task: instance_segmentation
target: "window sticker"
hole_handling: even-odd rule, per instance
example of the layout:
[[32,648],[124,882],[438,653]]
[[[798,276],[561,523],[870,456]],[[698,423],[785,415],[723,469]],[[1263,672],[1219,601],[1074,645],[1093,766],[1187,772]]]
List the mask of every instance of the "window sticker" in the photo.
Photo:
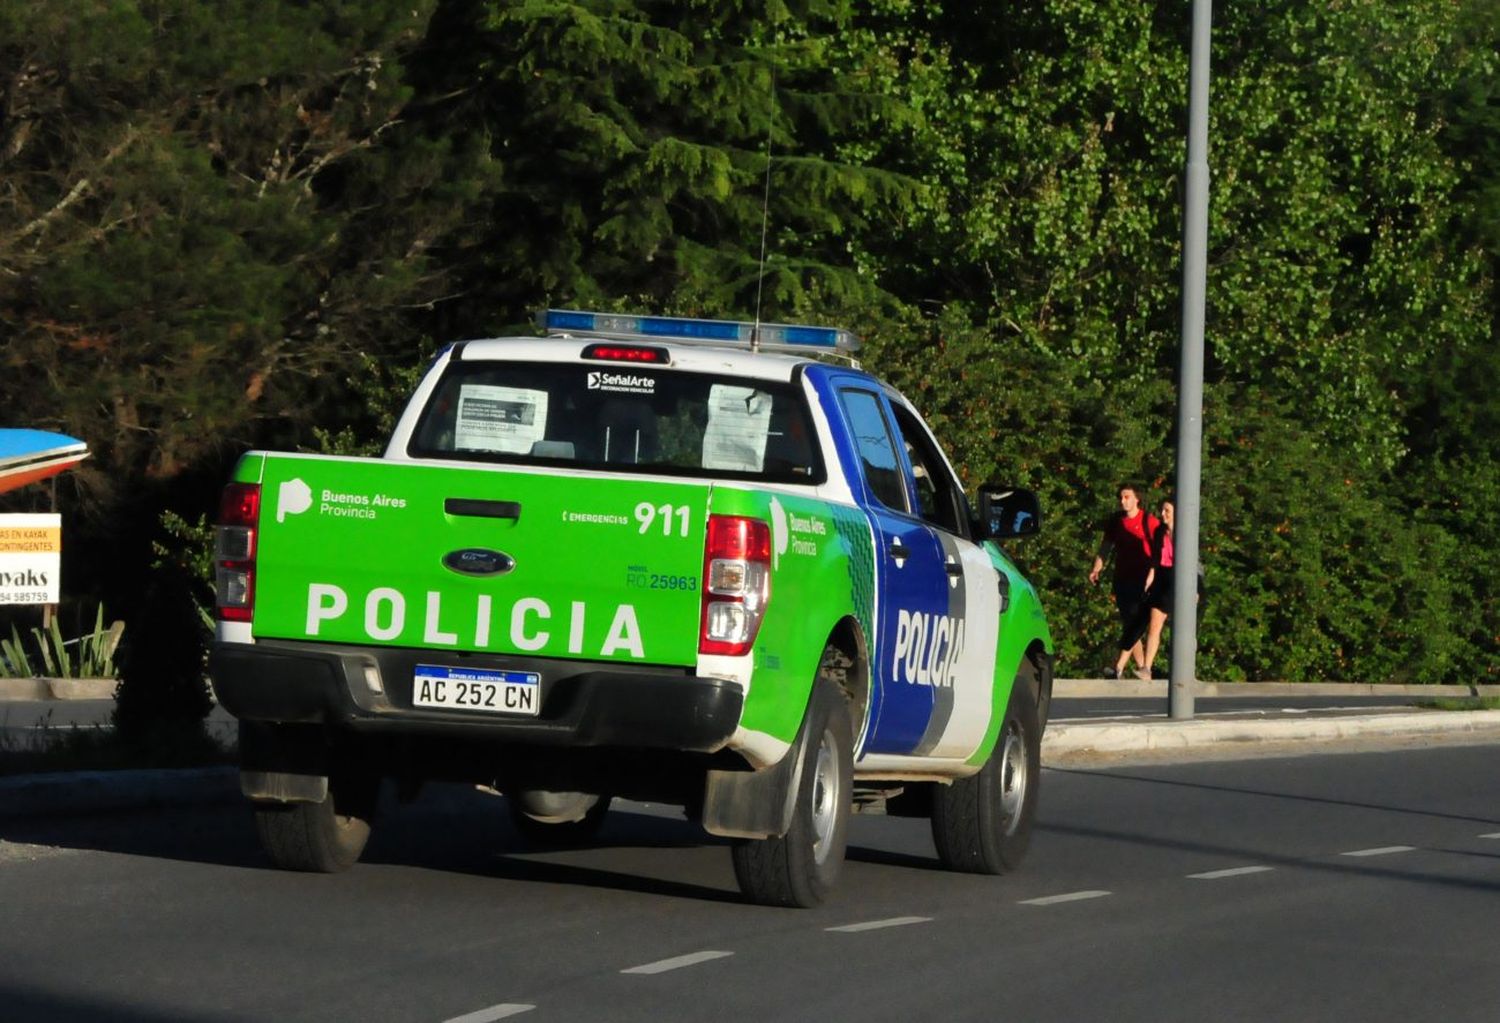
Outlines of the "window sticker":
[[460,389],[456,420],[455,447],[460,450],[474,450],[507,453],[529,453],[534,443],[544,438],[549,394],[543,390],[509,387],[497,385],[465,384]]
[[636,374],[595,371],[589,371],[586,377],[587,390],[597,390],[654,395],[657,381],[652,377]]
[[754,472],[762,471],[770,423],[772,400],[770,395],[754,388],[715,384],[710,389],[708,403],[708,419],[704,433],[702,466],[707,469]]

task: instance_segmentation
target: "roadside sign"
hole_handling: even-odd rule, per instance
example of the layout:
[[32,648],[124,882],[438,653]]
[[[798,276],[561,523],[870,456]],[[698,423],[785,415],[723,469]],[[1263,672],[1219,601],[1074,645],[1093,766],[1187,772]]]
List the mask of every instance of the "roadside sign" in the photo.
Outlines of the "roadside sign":
[[61,516],[57,514],[0,514],[0,604],[57,604],[60,597]]

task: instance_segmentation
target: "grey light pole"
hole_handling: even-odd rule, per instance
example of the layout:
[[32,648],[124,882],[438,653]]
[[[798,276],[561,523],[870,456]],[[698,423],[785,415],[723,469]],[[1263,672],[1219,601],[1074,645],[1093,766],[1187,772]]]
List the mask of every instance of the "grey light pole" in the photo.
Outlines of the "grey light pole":
[[1178,414],[1177,471],[1174,541],[1175,587],[1173,597],[1169,712],[1172,719],[1193,718],[1197,641],[1197,581],[1202,435],[1202,397],[1209,173],[1207,161],[1211,0],[1194,0],[1190,57],[1189,119],[1183,235],[1182,325]]

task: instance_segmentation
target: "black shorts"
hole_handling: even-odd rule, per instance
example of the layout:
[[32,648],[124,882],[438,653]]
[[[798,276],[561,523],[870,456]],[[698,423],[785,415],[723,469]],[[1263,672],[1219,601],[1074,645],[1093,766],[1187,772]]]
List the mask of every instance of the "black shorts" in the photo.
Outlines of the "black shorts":
[[1137,616],[1147,596],[1143,583],[1123,583],[1116,580],[1113,591],[1121,622],[1128,626]]
[[1174,574],[1171,568],[1159,568],[1157,572],[1153,585],[1146,595],[1145,602],[1148,607],[1170,615],[1173,609],[1174,597]]
[[[1149,608],[1159,610],[1168,615],[1172,614],[1174,599],[1174,580],[1175,574],[1172,567],[1158,568],[1151,590],[1146,594],[1145,603]],[[1201,576],[1198,589],[1200,599],[1202,594]]]

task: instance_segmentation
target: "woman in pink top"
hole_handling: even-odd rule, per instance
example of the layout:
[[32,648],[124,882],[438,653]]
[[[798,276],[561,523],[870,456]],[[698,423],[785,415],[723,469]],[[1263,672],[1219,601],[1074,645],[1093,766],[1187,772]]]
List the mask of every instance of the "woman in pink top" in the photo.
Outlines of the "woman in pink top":
[[1147,670],[1151,669],[1160,645],[1162,631],[1172,608],[1174,597],[1174,527],[1175,509],[1173,500],[1165,500],[1160,509],[1161,526],[1152,539],[1152,570],[1148,576],[1146,605],[1149,609],[1149,623],[1147,630],[1145,653]]

